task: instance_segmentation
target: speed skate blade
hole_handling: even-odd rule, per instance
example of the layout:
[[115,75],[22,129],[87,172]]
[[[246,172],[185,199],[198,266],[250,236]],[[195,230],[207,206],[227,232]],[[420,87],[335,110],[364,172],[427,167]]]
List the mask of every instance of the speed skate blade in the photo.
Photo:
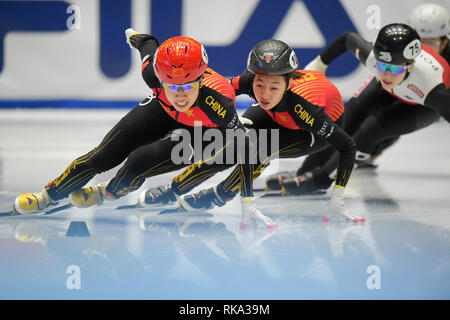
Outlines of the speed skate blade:
[[132,204],[134,205],[124,205],[116,207],[115,210],[121,211],[130,210],[137,212],[152,212],[164,210],[169,210],[178,209],[171,207],[174,205],[165,205],[151,206],[147,206],[143,207],[136,204]]
[[57,207],[56,207],[45,212],[44,215],[48,215],[51,214],[68,209],[72,207],[73,205],[69,203],[68,204]]
[[13,216],[19,215],[19,214],[11,210],[12,211],[6,212],[0,212],[0,217],[4,217]]
[[124,205],[116,207],[115,210],[120,210],[135,209],[140,208],[138,204],[135,204],[131,205]]
[[177,207],[178,208],[171,208],[160,211],[159,215],[175,213],[185,213],[189,212],[185,210]]
[[318,190],[310,193],[298,194],[284,194],[280,192],[269,192],[265,194],[262,195],[261,198],[274,197],[284,197],[303,196],[310,196],[321,195],[326,194],[326,191],[322,190]]

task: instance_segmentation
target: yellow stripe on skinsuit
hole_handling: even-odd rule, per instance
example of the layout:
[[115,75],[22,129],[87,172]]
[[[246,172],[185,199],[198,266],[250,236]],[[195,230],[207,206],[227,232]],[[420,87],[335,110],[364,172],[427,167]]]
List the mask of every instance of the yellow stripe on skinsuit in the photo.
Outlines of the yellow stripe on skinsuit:
[[[233,178],[232,182],[228,188],[224,188],[224,191],[228,191],[229,190],[233,192],[237,192],[236,191],[241,189],[241,185],[244,186],[243,193],[246,195],[248,195],[248,191],[246,187],[246,178],[244,174],[243,173],[243,165],[240,165],[238,175],[234,180]],[[255,171],[257,170],[253,170],[252,173],[252,178],[255,174]]]
[[[73,179],[77,178],[81,175],[85,174],[85,173],[90,171],[94,171],[94,169],[92,168],[88,168],[70,179],[68,181],[64,181],[64,185],[63,183],[62,185],[60,181],[58,185],[54,185],[57,186],[58,190],[64,190],[66,185],[72,181]],[[68,176],[66,175],[64,178],[65,178]]]
[[224,189],[227,189],[231,182],[232,181],[238,177],[239,175],[239,171],[235,168],[232,173],[230,177],[226,179],[228,180],[224,185]]
[[229,142],[223,147],[215,154],[210,158],[205,160],[194,163],[190,165],[182,172],[174,178],[175,181],[180,182],[181,182],[187,177],[194,171],[196,167],[200,168],[207,162],[215,158],[221,153],[222,153],[225,148],[231,143]]
[[[136,180],[146,176],[147,175],[151,173],[153,172],[151,171],[156,171],[162,168],[157,168],[167,162],[171,161],[171,159],[167,159],[163,161],[152,167],[143,173],[139,175],[131,181],[130,185],[134,184]],[[170,164],[169,167],[171,166]]]
[[[119,181],[117,183],[116,181],[116,186],[114,187],[113,192],[116,193],[121,181],[124,179],[125,175],[128,170],[127,168],[126,170],[124,170],[121,174],[121,177]],[[120,176],[116,177],[119,178]]]
[[[70,174],[71,170],[76,168],[76,166],[90,160],[90,159],[105,147],[108,143],[112,141],[117,134],[120,133],[120,129],[111,139],[105,142],[105,144],[101,144],[97,150],[95,152],[91,153],[91,152],[84,156],[80,158],[73,161],[66,169],[61,176],[54,180],[54,183],[55,187],[59,187],[59,186],[64,179]],[[105,141],[106,137],[104,140]]]
[[[230,176],[226,179],[228,181],[223,185],[224,190],[234,190],[233,188],[236,188],[235,184],[239,182],[239,171],[235,169]],[[261,168],[267,166],[270,159],[277,153],[274,153],[274,154],[270,156],[265,158],[257,168],[253,170],[253,175],[254,177],[257,173],[259,175],[261,172]]]
[[[196,164],[191,164],[184,172],[177,176],[174,180],[178,182],[180,182],[180,186],[183,186],[184,183],[189,181],[190,179],[194,178],[198,175],[200,175],[204,172],[208,172],[215,169],[209,169],[206,171],[201,172],[191,177],[191,173],[194,172],[195,168],[200,168],[207,162],[217,157],[227,146],[227,145],[224,147],[212,157],[206,160],[200,162]],[[188,178],[187,179],[187,180],[184,179]]]
[[[195,186],[198,182],[199,181],[205,181],[216,173],[216,171],[212,169],[205,171],[200,174],[198,174],[194,177],[190,177],[189,180],[190,180],[189,184],[186,180],[186,184],[184,181],[180,186],[177,186],[177,190],[178,189],[181,191],[185,190],[189,188],[193,185]],[[210,172],[213,171],[212,173]]]
[[201,168],[205,163],[210,161],[214,159],[220,155],[230,144],[232,142],[229,142],[224,146],[210,158],[202,161],[197,162],[199,163],[194,163],[188,166],[182,173],[177,176],[176,176],[174,180],[181,183],[181,185],[183,184],[185,180],[184,179],[189,176],[193,171],[194,173],[195,168]]
[[[194,174],[195,167],[192,165],[191,165],[184,171],[189,170],[189,172],[184,173],[186,174],[176,176],[173,180],[180,184],[180,186],[181,186],[190,180],[200,175],[204,172],[207,172],[212,170],[214,169],[209,169],[206,171],[202,171],[199,173],[195,173],[195,175],[192,175],[193,172]],[[201,166],[198,166],[198,168],[201,168]],[[204,164],[204,162],[201,163]]]
[[238,174],[238,176],[233,178],[233,179],[229,181],[228,186],[223,188],[224,191],[226,192],[230,191],[234,192],[238,190],[240,190],[240,185],[241,187],[240,181],[240,177]]
[[128,187],[125,187],[121,188],[118,192],[117,190],[121,182],[125,176],[128,170],[128,169],[121,175],[122,177],[116,184],[116,185],[112,191],[116,193],[120,192],[122,194],[128,190],[133,190],[133,191],[139,188],[141,186],[135,186],[140,183],[139,182],[140,179],[146,179],[147,176],[151,173],[157,173],[161,172],[163,173],[167,172],[167,168],[168,170],[176,165],[172,164],[166,166],[160,167],[163,164],[171,160],[169,159],[160,163],[149,169],[143,173],[134,178],[130,183]]
[[[94,171],[94,169],[88,169],[84,171],[71,179],[64,184],[65,185],[73,179],[77,177],[79,178],[74,182],[64,187],[61,186],[61,188],[58,187],[58,192],[63,192],[69,189],[75,185],[78,184],[87,177],[89,177],[89,181],[92,178],[90,172]],[[83,175],[80,177],[78,176]]]
[[[191,185],[193,184],[195,188],[196,183],[197,185],[199,181],[200,183],[206,180],[207,179],[202,178],[204,177],[199,177],[199,178],[193,181],[192,181]],[[187,188],[177,188],[181,191],[185,191],[184,190],[188,189],[189,186],[185,187]],[[209,178],[208,176],[207,178]]]
[[128,169],[126,170],[118,177],[117,178],[121,177],[116,183],[113,190],[114,193],[121,193],[122,196],[126,191],[128,193],[127,189],[128,190],[133,190],[133,191],[139,188],[140,186],[139,187],[135,187],[136,184],[138,184],[138,180],[144,178],[145,180],[145,175],[149,174],[152,170],[164,170],[167,168],[169,168],[173,166],[171,165],[165,167],[157,168],[159,166],[168,161],[169,160],[166,160],[151,168],[150,169],[134,178],[130,183],[128,187],[122,187],[118,192],[117,190],[119,187],[122,181],[125,178],[127,171],[128,173]]
[[[223,189],[226,191],[229,190],[236,191],[236,188],[240,187],[239,186],[239,171],[235,170],[236,171],[233,171],[231,176],[227,179],[227,181],[224,185]],[[276,155],[279,153],[285,153],[293,151],[291,150],[285,150],[287,149],[296,144],[297,144],[297,142],[284,148],[276,152],[265,158],[262,162],[257,168],[257,169],[253,171],[253,175],[255,175],[255,171],[259,170],[260,172],[261,168],[265,165],[267,166],[269,161]]]
[[239,174],[241,189],[241,195],[242,193],[246,194],[245,183],[245,177],[243,173],[242,165],[238,165],[239,167]]
[[172,170],[170,169],[174,167],[173,163],[169,165],[157,168],[154,170],[153,171],[142,174],[133,179],[133,180],[130,184],[130,186],[134,186],[138,184],[140,182],[137,180],[144,178],[142,179],[147,179],[149,176],[151,174],[155,176],[161,174],[163,174]]
[[[240,188],[239,179],[240,181],[239,176],[238,176],[228,181],[230,182],[227,184],[232,186],[225,188],[224,186],[224,191],[228,191],[230,190],[234,193],[238,191]],[[270,159],[270,157],[268,157],[255,169],[253,171],[253,177],[256,178],[261,174],[262,170],[263,167],[267,167],[269,163],[265,163],[266,161]]]
[[[148,176],[139,175],[137,178],[133,179],[133,181],[134,182],[130,183],[130,187],[136,190],[136,189],[140,188],[139,181],[139,179],[147,179]],[[173,164],[166,166],[158,168],[158,169],[152,172],[151,173],[155,175],[162,174],[168,172],[167,170],[171,171],[170,170],[170,168],[173,168]]]
[[[250,190],[247,189],[246,184],[246,177],[244,173],[244,165],[240,165],[241,168],[240,169],[241,183],[240,183],[243,187],[245,189],[241,190],[241,195],[246,197],[250,196],[250,191],[252,191],[252,181],[250,181]],[[253,173],[253,169],[250,178],[251,180]]]
[[73,168],[75,168],[76,165],[79,164],[83,163],[89,160],[96,154],[100,151],[108,144],[119,134],[121,130],[114,134],[115,135],[108,140],[109,136],[112,135],[113,131],[112,129],[105,137],[102,142],[98,147],[94,149],[96,151],[92,153],[93,154],[89,153],[82,157],[75,160]]
[[78,185],[79,184],[83,186],[89,182],[93,177],[89,176],[86,176],[88,177],[84,177],[83,179],[79,179],[78,181]]

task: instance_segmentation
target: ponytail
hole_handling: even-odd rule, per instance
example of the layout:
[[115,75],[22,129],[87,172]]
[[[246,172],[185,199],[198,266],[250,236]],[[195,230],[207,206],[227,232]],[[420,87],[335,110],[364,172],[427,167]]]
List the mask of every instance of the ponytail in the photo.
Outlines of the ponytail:
[[302,77],[306,75],[302,72],[298,70],[295,70],[295,71],[281,75],[285,78],[287,89],[285,90],[289,90],[289,89],[288,85],[290,80],[297,80],[302,78]]

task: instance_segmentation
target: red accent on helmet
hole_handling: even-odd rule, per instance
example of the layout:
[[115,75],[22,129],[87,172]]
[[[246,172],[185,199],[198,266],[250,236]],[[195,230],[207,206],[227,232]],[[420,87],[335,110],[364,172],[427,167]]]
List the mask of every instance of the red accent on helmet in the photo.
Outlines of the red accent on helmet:
[[160,45],[155,54],[154,61],[154,70],[156,75],[161,81],[174,84],[181,84],[194,81],[203,75],[208,65],[208,60],[206,52],[203,46],[191,37],[178,37],[170,38]]

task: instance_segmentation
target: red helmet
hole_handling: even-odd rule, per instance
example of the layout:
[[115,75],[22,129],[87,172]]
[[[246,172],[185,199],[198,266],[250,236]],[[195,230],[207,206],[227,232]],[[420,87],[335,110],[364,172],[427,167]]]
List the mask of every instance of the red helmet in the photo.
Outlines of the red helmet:
[[205,48],[198,42],[192,38],[179,36],[179,37],[170,38],[160,45],[155,54],[153,63],[155,74],[161,81],[176,84],[181,84],[194,81],[200,77],[204,73],[207,68],[208,62],[207,54]]

